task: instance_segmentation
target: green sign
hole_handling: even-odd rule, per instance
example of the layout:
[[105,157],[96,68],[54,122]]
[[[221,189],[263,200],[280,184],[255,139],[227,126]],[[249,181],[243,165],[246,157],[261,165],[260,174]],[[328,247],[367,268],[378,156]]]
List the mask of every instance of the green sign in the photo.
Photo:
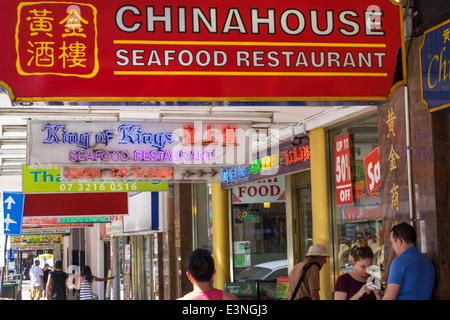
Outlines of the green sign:
[[87,180],[66,180],[61,183],[61,171],[59,167],[29,167],[23,164],[23,193],[59,193],[64,192],[68,193],[89,192],[116,192],[139,191],[167,191],[167,180],[134,179],[117,181],[113,179]]
[[60,219],[60,223],[69,224],[73,223],[77,224],[82,223],[106,223],[111,222],[111,220],[110,216],[105,216],[95,217],[89,216],[91,217],[61,217]]
[[234,294],[238,297],[240,298],[251,299],[256,299],[257,297],[257,288],[256,283],[255,281],[252,281],[248,282],[226,282],[225,285],[225,289],[224,291]]

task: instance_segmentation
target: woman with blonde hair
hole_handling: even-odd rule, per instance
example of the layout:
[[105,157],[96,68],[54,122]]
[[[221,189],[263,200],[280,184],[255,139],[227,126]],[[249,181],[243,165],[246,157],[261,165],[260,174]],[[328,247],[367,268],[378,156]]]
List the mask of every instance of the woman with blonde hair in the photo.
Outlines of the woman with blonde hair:
[[369,247],[366,239],[358,239],[351,251],[351,257],[353,265],[354,265],[353,270],[340,276],[337,280],[335,287],[335,300],[381,300],[382,298],[380,291],[375,289],[370,289],[367,284],[367,282],[369,275],[367,271],[369,266],[372,265],[372,260],[374,255],[372,249]]

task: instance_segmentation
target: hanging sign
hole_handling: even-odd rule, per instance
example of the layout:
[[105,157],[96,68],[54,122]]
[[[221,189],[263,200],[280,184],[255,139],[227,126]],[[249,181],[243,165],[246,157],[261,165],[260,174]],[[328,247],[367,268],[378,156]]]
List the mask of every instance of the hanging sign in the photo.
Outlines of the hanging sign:
[[135,179],[128,179],[123,181],[112,179],[69,179],[63,180],[61,177],[61,167],[29,167],[23,164],[22,176],[24,193],[59,193],[57,192],[67,193],[115,192],[142,191],[162,191],[167,190],[167,180]]
[[53,243],[62,243],[62,235],[55,235],[26,235],[11,237],[10,242],[11,248],[20,248],[24,249],[39,248],[46,248],[53,247]]
[[344,136],[335,139],[335,178],[337,205],[353,204],[352,172],[351,165],[351,158],[352,156],[351,147],[352,149],[350,135],[348,134]]
[[243,1],[225,0],[213,2],[206,0],[179,1],[173,0],[116,0],[44,1],[28,2],[9,0],[0,2],[0,28],[2,32],[2,49],[0,55],[0,80],[14,101],[89,101],[170,100],[174,101],[275,100],[388,100],[395,88],[405,82],[402,5],[392,0],[351,0],[347,1],[315,0]]
[[421,85],[422,100],[427,106],[429,112],[449,112],[450,108],[450,85],[449,68],[450,60],[450,20],[448,20],[424,32],[423,41],[420,51]]
[[[118,174],[113,167],[128,166],[142,166],[141,175],[146,178],[157,178],[154,170],[148,170],[143,174],[144,167],[183,165],[224,165],[247,164],[249,160],[249,143],[252,134],[249,122],[232,123],[224,122],[204,123],[200,121],[188,122],[102,122],[64,121],[57,122],[39,121],[29,121],[28,126],[27,164],[31,166],[40,166],[49,164],[70,167],[76,166],[99,167],[112,167],[114,173]],[[139,169],[135,175],[129,178],[138,178]],[[71,176],[75,176],[77,171],[71,171]],[[94,176],[96,171],[88,171]],[[164,175],[171,176],[166,170]]]
[[285,202],[286,199],[285,194],[285,181],[284,176],[270,178],[253,183],[246,184],[238,187],[232,188],[233,204],[255,203],[276,202]]
[[370,194],[374,191],[381,187],[381,177],[380,164],[379,147],[377,147],[364,157],[364,164],[366,180],[367,188],[367,193]]
[[222,167],[221,170],[220,180],[222,188],[224,189],[248,183],[301,171],[306,170],[310,168],[310,152],[309,139],[304,139],[300,145],[294,146],[291,142],[283,143],[274,147],[256,152],[253,156],[250,166],[232,167]]

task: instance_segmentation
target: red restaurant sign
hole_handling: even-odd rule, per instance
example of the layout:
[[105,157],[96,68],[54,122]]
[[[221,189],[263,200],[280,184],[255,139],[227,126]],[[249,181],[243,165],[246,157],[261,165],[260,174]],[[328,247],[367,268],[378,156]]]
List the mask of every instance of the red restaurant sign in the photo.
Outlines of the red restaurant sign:
[[387,100],[405,78],[402,5],[392,0],[351,0],[345,1],[311,0],[225,0],[217,1],[203,0],[177,1],[111,0],[49,1],[23,2],[14,0],[0,2],[0,29],[2,33],[2,49],[0,53],[0,83],[15,101],[53,101],[212,100]]

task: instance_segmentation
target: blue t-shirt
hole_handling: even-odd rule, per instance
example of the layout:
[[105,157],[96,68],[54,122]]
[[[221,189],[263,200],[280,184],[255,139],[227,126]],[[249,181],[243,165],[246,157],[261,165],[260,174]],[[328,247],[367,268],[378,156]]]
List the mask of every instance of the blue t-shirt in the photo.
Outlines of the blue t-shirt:
[[396,300],[429,300],[431,297],[435,279],[435,270],[433,264],[415,247],[411,247],[406,250],[398,257],[393,260],[389,271],[388,284],[391,283],[400,285],[401,287]]

